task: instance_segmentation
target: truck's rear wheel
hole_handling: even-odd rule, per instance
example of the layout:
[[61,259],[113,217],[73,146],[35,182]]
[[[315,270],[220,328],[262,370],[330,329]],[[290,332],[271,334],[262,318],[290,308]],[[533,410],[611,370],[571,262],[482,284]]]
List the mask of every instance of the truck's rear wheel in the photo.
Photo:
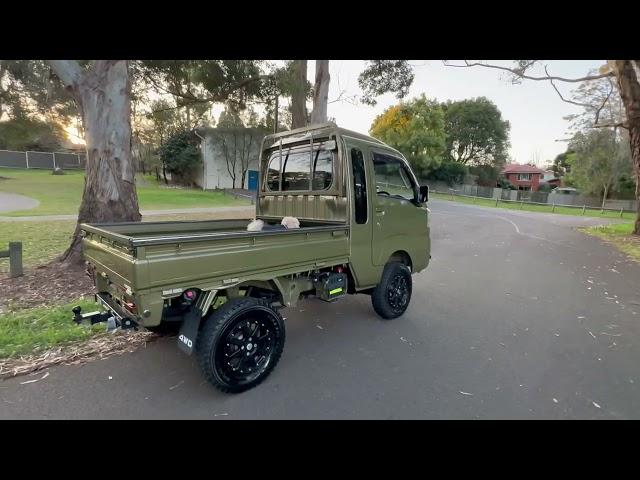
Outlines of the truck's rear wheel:
[[385,319],[392,319],[401,316],[406,310],[410,302],[412,291],[412,279],[410,269],[405,265],[398,262],[389,262],[385,267],[379,284],[376,286],[371,295],[373,308],[379,316]]
[[198,335],[196,354],[198,362],[208,381],[221,391],[229,393],[238,393],[256,386],[268,376],[278,362],[284,347],[285,329],[282,317],[266,300],[244,297],[230,300],[216,310],[206,319],[203,329]]

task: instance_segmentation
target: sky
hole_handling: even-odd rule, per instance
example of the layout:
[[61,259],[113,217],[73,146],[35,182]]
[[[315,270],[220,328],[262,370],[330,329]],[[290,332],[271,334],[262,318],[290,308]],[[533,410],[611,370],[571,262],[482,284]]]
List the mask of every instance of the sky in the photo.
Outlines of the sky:
[[[581,108],[562,101],[548,81],[525,81],[518,85],[510,84],[508,73],[482,67],[462,68],[445,67],[441,60],[413,60],[415,78],[407,99],[423,94],[438,101],[455,100],[485,96],[496,104],[505,119],[510,122],[511,157],[517,163],[533,162],[541,166],[566,150],[567,142],[557,141],[567,138],[568,122],[562,118],[569,114],[582,112]],[[328,117],[334,117],[339,126],[367,134],[375,117],[399,101],[392,94],[379,97],[377,105],[373,107],[362,104],[354,105],[345,101],[330,103],[328,107]],[[366,62],[357,60],[331,60],[330,65],[330,79],[329,101],[337,99],[343,90],[343,98],[360,94],[357,79]],[[544,62],[552,75],[577,78],[604,64],[603,60],[556,60]],[[577,84],[555,83],[566,98]],[[308,61],[308,80],[313,82],[315,75],[315,61]],[[509,67],[513,64],[506,60],[493,61],[486,62]],[[538,70],[532,70],[532,74],[544,75],[542,67]],[[450,63],[463,64],[463,61],[449,60]]]

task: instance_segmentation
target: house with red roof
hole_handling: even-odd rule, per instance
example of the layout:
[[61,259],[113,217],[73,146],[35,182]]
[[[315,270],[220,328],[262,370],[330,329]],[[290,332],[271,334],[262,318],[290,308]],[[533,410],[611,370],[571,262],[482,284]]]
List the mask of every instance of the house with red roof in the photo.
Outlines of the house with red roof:
[[506,164],[503,168],[501,173],[505,176],[508,181],[520,190],[534,191],[538,190],[541,179],[545,172],[541,169],[530,165],[510,164]]

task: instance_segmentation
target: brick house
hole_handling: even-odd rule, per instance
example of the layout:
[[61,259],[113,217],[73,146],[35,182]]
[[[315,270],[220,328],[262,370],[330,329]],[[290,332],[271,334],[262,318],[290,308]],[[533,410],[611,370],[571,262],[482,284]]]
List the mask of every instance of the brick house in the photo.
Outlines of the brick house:
[[518,190],[536,191],[538,190],[541,179],[545,172],[543,170],[533,166],[516,164],[506,164],[501,173],[505,176],[508,181],[518,188]]

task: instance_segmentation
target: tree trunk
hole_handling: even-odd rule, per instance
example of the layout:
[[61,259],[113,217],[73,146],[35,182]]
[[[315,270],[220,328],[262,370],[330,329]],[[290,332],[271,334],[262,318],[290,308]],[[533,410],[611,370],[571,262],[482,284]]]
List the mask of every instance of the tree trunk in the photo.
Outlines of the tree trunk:
[[127,60],[97,60],[90,70],[85,70],[75,61],[53,60],[49,62],[60,79],[71,92],[81,112],[85,134],[87,154],[84,191],[79,210],[78,221],[71,245],[60,259],[69,263],[82,262],[80,228],[80,223],[96,223],[134,221],[141,221],[135,183],[135,174],[132,163],[131,152],[131,86]]
[[640,60],[615,60],[615,72],[618,83],[620,93],[625,109],[628,128],[631,154],[635,174],[636,190],[637,214],[633,233],[640,236],[640,75],[636,72],[640,71]]
[[164,161],[162,164],[162,170],[163,178],[166,186],[167,185],[168,187],[168,180],[166,174],[166,164]]
[[294,129],[306,126],[307,122],[306,96],[307,90],[307,60],[294,60],[295,86],[292,93],[291,102],[292,124],[292,129]]
[[601,208],[604,209],[605,207],[607,197],[609,186],[609,184],[605,184],[604,187],[604,191],[602,199]]
[[329,60],[316,60],[316,72],[313,103],[313,110],[311,116],[311,124],[321,124],[327,122],[327,115],[328,95],[330,79],[329,68]]

